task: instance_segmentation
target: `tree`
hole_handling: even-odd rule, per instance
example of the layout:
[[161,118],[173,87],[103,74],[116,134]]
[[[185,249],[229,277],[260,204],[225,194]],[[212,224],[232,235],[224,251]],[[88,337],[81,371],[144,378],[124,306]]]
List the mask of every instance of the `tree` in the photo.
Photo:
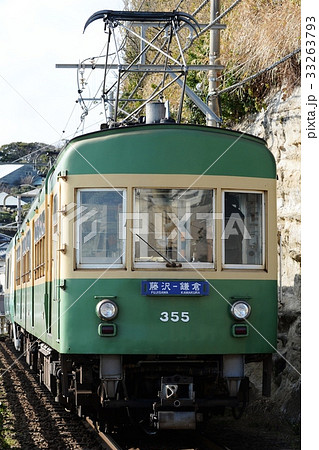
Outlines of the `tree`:
[[0,148],[0,163],[30,163],[34,164],[37,169],[39,173],[47,173],[48,166],[52,157],[56,157],[59,151],[56,147],[42,143],[33,143],[13,142],[13,143],[2,145]]

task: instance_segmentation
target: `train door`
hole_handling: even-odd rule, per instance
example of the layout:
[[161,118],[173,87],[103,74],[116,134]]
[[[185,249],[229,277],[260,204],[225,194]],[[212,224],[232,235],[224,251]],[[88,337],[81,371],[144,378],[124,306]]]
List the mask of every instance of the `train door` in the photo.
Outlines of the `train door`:
[[16,283],[15,295],[14,304],[14,313],[15,321],[17,321],[20,323],[22,315],[21,304],[21,247],[19,243],[18,244],[16,248],[16,275],[15,273]]
[[25,234],[22,243],[22,255],[21,259],[22,265],[21,281],[22,291],[21,305],[22,317],[22,325],[26,330],[27,326],[27,317],[29,317],[28,311],[29,305],[28,307],[28,303],[30,296],[29,288],[30,274],[30,242],[31,244],[30,237],[30,229]]
[[[53,195],[52,208],[51,233],[52,238],[51,261],[51,292],[49,306],[49,328],[51,333],[51,326],[57,327],[56,328],[57,341],[60,339],[60,291],[59,287],[60,269],[59,271],[60,263],[60,255],[59,251],[60,239],[60,223],[59,216],[58,212],[59,208],[58,194],[57,193]],[[56,313],[55,319],[53,323],[53,309]]]
[[32,236],[31,243],[32,241],[31,249],[32,247],[31,256],[31,268],[30,266],[31,272],[30,271],[31,278],[31,327],[35,327],[35,294],[34,290],[35,290],[34,286],[35,276],[35,272],[34,267],[35,269],[35,240],[34,223],[34,219],[32,222],[31,228]]
[[6,266],[6,283],[5,288],[6,286],[5,299],[5,313],[7,319],[13,322],[15,319],[15,312],[14,308],[15,302],[15,281],[14,277],[15,273],[15,254],[13,250],[7,259]]

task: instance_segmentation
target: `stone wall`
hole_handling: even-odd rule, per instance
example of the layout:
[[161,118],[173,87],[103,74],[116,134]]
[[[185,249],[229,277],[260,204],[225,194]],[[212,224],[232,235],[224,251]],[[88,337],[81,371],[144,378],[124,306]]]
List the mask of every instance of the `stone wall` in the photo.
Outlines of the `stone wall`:
[[[279,280],[281,275],[281,287],[279,291],[278,353],[274,356],[273,399],[279,410],[290,421],[297,424],[300,420],[300,345],[301,275],[301,153],[301,127],[300,86],[288,97],[281,91],[274,94],[269,100],[267,109],[249,118],[239,125],[238,129],[265,139],[276,160],[278,180],[277,189],[278,229],[278,252]],[[260,391],[260,379],[251,367],[251,379],[258,391]],[[280,246],[281,248],[281,272],[280,269]]]

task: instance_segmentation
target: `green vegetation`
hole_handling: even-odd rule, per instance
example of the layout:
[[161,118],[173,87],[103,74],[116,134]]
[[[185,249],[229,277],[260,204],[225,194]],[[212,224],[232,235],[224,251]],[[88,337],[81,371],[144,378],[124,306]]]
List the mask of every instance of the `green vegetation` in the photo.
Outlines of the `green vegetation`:
[[47,166],[52,156],[57,154],[57,150],[54,146],[41,143],[33,143],[13,142],[13,143],[2,145],[0,148],[0,163],[33,163],[38,170],[42,171],[46,171]]
[[[220,21],[228,27],[221,32],[221,54],[219,63],[226,67],[220,77],[220,90],[240,82],[273,64],[300,47],[300,18],[301,0],[243,0]],[[300,82],[300,52],[278,66],[236,89],[220,95],[221,108],[224,125],[228,127],[239,121],[247,114],[259,111],[266,105],[267,98],[272,91],[281,89],[287,96]],[[203,4],[203,0],[187,0],[177,1],[173,4],[168,0],[157,0],[140,2],[139,0],[126,0],[126,10],[171,11],[178,6],[178,10],[193,14],[199,6]],[[209,48],[209,32],[195,40],[186,55],[188,64],[208,64]],[[191,73],[188,76],[188,85],[196,91],[196,86],[201,86],[197,93],[205,103],[208,90],[208,83],[207,74],[196,75]],[[190,100],[185,99],[184,108],[184,116],[186,120],[197,123],[204,123],[205,119],[202,113],[194,106]],[[127,39],[125,47],[126,60],[131,61],[138,52],[138,47],[135,41]],[[207,24],[210,16],[210,1],[196,15],[197,22]],[[159,78],[154,76],[151,81],[141,83],[140,88],[144,95],[148,95],[158,83]],[[178,88],[168,92],[174,116],[179,98]],[[221,11],[225,10],[234,3],[234,0],[221,0]],[[182,36],[183,46],[187,41],[188,32],[183,30]],[[178,56],[177,48],[171,47],[172,56]]]
[[[13,163],[21,164],[26,163],[33,164],[39,174],[46,174],[50,163],[50,159],[54,159],[59,150],[53,146],[40,143],[33,143],[13,142],[13,143],[2,145],[0,148],[0,164]],[[10,186],[0,183],[0,191],[5,192],[14,196],[16,195],[31,190],[33,176],[27,176],[21,181],[24,186]],[[15,208],[4,208],[0,210],[0,224],[4,226],[9,224],[15,222],[17,212]],[[22,205],[22,218],[24,218],[31,204]],[[14,230],[8,230],[2,227],[2,230],[8,234],[14,234]]]
[[4,226],[12,223],[15,222],[16,214],[17,214],[16,211],[9,211],[2,209],[0,211],[0,220],[1,228],[0,230],[1,232],[5,232],[7,234],[12,235],[15,233],[14,229],[11,233],[8,229],[2,228]]
[[15,448],[15,447],[17,443],[14,438],[12,434],[13,434],[11,428],[8,424],[10,422],[10,418],[11,414],[6,405],[1,400],[0,405],[0,448],[2,449],[6,449]]

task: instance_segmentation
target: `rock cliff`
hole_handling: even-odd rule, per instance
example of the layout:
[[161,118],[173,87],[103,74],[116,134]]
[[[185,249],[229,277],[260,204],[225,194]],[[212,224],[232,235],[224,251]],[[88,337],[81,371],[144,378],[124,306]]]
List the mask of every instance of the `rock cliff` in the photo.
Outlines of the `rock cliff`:
[[[301,115],[300,86],[288,97],[281,91],[274,94],[267,102],[268,106],[265,110],[247,119],[238,126],[238,130],[246,132],[265,139],[276,160],[278,180],[277,187],[278,230],[279,304],[278,339],[278,354],[274,355],[273,391],[272,398],[281,414],[292,423],[300,423],[300,345],[301,275],[301,144]],[[250,368],[250,377],[257,391],[260,392],[260,378],[254,368]]]

